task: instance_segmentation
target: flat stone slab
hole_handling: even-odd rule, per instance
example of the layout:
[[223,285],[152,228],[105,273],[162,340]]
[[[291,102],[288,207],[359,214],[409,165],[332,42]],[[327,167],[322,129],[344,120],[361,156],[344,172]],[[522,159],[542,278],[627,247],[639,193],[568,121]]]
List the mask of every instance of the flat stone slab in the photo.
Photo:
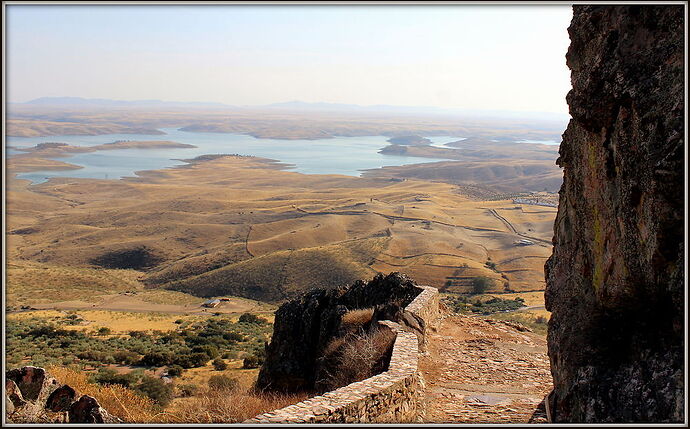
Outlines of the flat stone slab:
[[482,404],[491,405],[495,405],[503,403],[506,403],[511,401],[509,398],[500,396],[490,395],[476,395],[467,397],[467,402],[477,402]]

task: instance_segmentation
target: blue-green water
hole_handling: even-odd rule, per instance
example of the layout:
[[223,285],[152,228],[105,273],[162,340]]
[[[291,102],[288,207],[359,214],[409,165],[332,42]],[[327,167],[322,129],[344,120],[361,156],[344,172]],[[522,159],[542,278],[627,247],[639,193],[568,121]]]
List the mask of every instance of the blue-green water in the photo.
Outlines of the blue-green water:
[[[132,149],[110,150],[76,154],[55,159],[84,167],[77,170],[49,171],[38,171],[17,174],[19,178],[28,179],[35,183],[41,183],[52,177],[65,177],[111,179],[134,176],[137,171],[162,169],[185,164],[179,159],[188,159],[207,154],[232,154],[249,155],[273,159],[295,166],[289,170],[309,174],[338,174],[359,176],[363,170],[391,166],[442,161],[443,159],[378,154],[378,151],[389,144],[386,136],[347,137],[313,140],[295,140],[261,139],[239,134],[183,132],[173,128],[162,129],[167,135],[152,135],[114,134],[94,136],[60,136],[24,138],[7,136],[7,146],[29,147],[46,142],[58,142],[81,146],[92,146],[121,140],[146,141],[164,140],[195,145],[196,148]],[[453,136],[429,137],[436,146],[459,139]],[[8,148],[8,156],[18,152]]]

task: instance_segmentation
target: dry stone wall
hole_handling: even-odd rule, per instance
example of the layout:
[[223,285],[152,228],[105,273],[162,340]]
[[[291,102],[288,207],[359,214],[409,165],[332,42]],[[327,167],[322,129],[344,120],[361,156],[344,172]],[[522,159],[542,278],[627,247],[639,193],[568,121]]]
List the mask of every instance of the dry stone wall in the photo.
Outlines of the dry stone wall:
[[[417,421],[420,415],[420,383],[423,383],[418,372],[418,357],[423,348],[424,339],[419,339],[415,333],[405,331],[405,327],[390,321],[381,322],[395,331],[396,337],[388,370],[380,374],[309,399],[293,405],[254,417],[244,423],[385,423]],[[439,318],[438,293],[436,288],[421,286],[422,292],[404,309],[424,320],[425,330],[437,328]]]

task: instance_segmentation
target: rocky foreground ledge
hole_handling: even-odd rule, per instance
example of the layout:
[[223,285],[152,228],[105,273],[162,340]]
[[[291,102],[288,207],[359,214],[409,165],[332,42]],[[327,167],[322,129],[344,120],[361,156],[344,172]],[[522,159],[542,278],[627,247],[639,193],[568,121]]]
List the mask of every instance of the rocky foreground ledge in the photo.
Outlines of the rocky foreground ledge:
[[6,374],[6,391],[5,406],[7,423],[123,423],[120,419],[111,415],[104,409],[100,405],[96,399],[87,395],[81,395],[74,389],[68,385],[61,384],[47,373],[45,369],[39,367],[28,366],[10,370]]

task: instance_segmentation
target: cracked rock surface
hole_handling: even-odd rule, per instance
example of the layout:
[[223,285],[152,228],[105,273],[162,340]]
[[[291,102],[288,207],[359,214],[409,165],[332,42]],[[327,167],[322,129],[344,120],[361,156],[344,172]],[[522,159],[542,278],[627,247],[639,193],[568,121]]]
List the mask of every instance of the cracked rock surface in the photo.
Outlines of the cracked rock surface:
[[684,271],[684,5],[637,5],[633,6],[576,6],[569,30],[571,44],[566,57],[573,87],[567,97],[572,118],[563,136],[558,163],[565,169],[554,233],[554,252],[546,264],[546,309],[552,312],[548,335],[548,347],[555,390],[553,405],[555,422],[641,423],[683,421]]

